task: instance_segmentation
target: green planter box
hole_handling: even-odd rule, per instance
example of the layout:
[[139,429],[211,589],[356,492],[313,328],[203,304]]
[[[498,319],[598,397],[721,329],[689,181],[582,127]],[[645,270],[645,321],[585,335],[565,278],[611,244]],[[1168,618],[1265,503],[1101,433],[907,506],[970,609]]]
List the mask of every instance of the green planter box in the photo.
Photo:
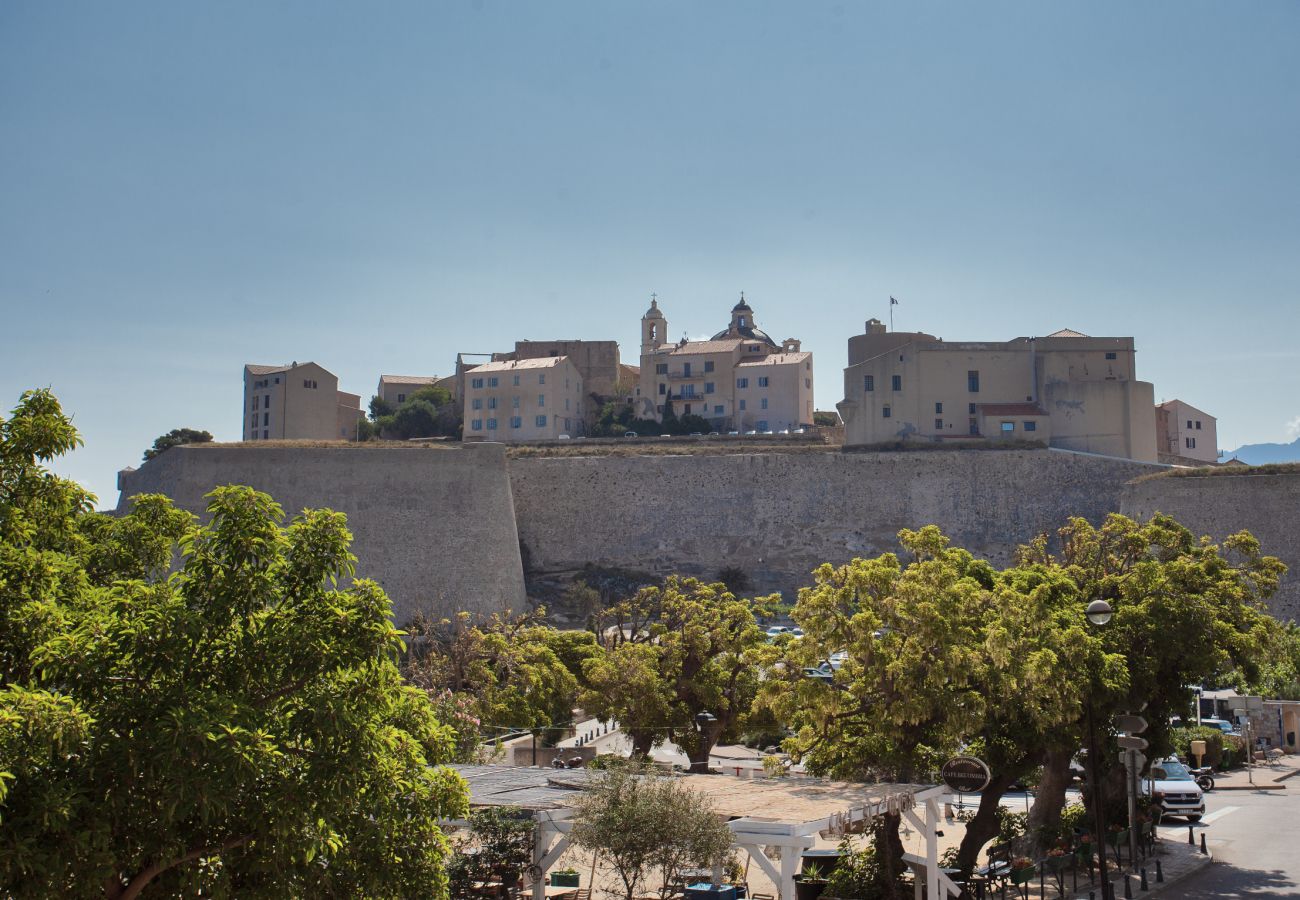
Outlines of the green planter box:
[[1037,872],[1036,866],[1032,866],[1012,871],[1011,877],[1012,883],[1017,885],[1024,884],[1032,880],[1036,876]]
[[570,873],[552,872],[549,877],[550,885],[554,887],[579,887],[580,881],[580,873],[575,872]]

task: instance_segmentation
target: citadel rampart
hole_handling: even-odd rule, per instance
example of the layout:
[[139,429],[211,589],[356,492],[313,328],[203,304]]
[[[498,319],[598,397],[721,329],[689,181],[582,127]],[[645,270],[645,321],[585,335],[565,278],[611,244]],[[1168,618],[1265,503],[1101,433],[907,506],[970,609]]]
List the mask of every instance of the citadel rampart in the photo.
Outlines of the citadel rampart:
[[1155,465],[1052,450],[859,453],[781,453],[714,455],[511,459],[509,466],[517,520],[531,571],[540,574],[574,571],[586,563],[713,577],[723,566],[743,567],[760,591],[792,591],[811,582],[809,571],[822,562],[843,563],[854,557],[898,550],[897,531],[937,523],[955,543],[996,562],[1008,562],[1016,546],[1045,531],[1056,531],[1071,514],[1097,521],[1118,508],[1126,481],[1159,470]]
[[402,625],[418,611],[436,619],[464,609],[481,615],[524,606],[524,586],[504,448],[500,445],[469,445],[453,447],[303,447],[246,444],[222,447],[197,445],[172,448],[134,472],[124,472],[119,510],[124,510],[130,496],[140,493],[165,493],[181,507],[201,515],[206,508],[205,494],[221,484],[245,484],[270,494],[290,518],[304,508],[328,507],[347,514],[359,576],[373,579],[383,586],[393,602],[395,621]]
[[1274,474],[1220,474],[1209,476],[1183,475],[1175,477],[1165,476],[1142,480],[1128,486],[1122,495],[1121,512],[1136,518],[1146,518],[1158,511],[1168,514],[1196,533],[1208,535],[1217,540],[1242,530],[1249,530],[1261,543],[1263,553],[1279,557],[1290,569],[1278,593],[1270,602],[1272,610],[1278,617],[1300,620],[1300,473]]
[[[381,583],[392,597],[399,624],[419,610],[438,618],[460,609],[483,615],[524,604],[521,544],[533,574],[559,576],[590,564],[711,577],[728,565],[745,569],[758,591],[792,591],[810,582],[815,565],[897,550],[897,530],[937,523],[954,542],[996,563],[1009,562],[1015,547],[1079,514],[1097,523],[1113,510],[1141,518],[1161,510],[1199,532],[1218,538],[1244,528],[1258,535],[1266,551],[1300,571],[1300,474],[1133,479],[1161,470],[1152,464],[1053,450],[1018,450],[843,453],[828,448],[656,455],[528,456],[507,460],[503,445],[485,444],[440,448],[245,446],[177,447],[124,477],[123,495],[160,491],[191,511],[202,512],[204,494],[219,484],[247,483],[272,495],[291,514],[305,507],[327,506],[347,513],[360,573]],[[1279,615],[1300,618],[1300,577],[1290,575],[1272,606]]]

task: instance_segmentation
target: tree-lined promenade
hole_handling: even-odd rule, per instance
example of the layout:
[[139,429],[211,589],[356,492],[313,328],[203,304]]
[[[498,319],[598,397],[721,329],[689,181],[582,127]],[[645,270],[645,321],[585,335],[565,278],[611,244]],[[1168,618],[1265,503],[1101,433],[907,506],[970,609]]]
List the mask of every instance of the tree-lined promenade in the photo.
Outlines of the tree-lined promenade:
[[[721,741],[775,742],[812,772],[850,780],[928,781],[946,757],[963,751],[986,759],[994,775],[960,847],[957,866],[968,873],[999,828],[999,801],[1011,784],[1042,771],[1029,831],[1045,842],[1060,831],[1070,765],[1091,718],[1109,748],[1113,715],[1142,710],[1155,753],[1170,752],[1169,718],[1187,713],[1191,684],[1230,684],[1272,694],[1296,690],[1300,640],[1264,610],[1285,568],[1245,532],[1214,545],[1161,515],[1141,524],[1117,515],[1096,526],[1080,518],[1022,548],[1014,564],[1000,569],[953,546],[934,525],[899,533],[900,553],[820,567],[792,605],[740,595],[743,576],[712,583],[674,577],[617,597],[590,596],[588,630],[555,630],[537,613],[485,622],[424,623],[410,636],[395,628],[381,588],[354,575],[346,522],[329,510],[304,510],[288,522],[271,498],[240,486],[215,490],[204,526],[160,496],[138,496],[129,515],[114,518],[91,512],[93,497],[44,467],[80,440],[51,393],[35,390],[0,425],[0,892],[15,897],[322,896],[447,896],[451,848],[438,823],[466,815],[466,785],[442,764],[478,758],[485,738],[531,730],[544,740],[572,724],[573,710],[618,722],[640,757],[667,741],[682,747],[698,772]],[[876,829],[883,897],[897,889],[898,819],[885,816]],[[1121,782],[1106,751],[1099,756],[1105,804],[1121,805]],[[804,632],[769,640],[762,623],[780,610]],[[1083,610],[1102,599],[1115,611],[1107,628],[1090,627]]]

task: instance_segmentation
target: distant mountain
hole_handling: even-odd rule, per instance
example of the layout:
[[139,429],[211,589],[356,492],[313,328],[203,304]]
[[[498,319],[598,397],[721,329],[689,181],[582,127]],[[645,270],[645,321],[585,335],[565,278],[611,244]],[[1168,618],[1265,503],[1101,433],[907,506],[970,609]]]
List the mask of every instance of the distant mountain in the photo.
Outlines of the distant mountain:
[[1300,437],[1288,444],[1272,443],[1246,444],[1234,450],[1225,452],[1224,460],[1235,457],[1251,465],[1300,461]]

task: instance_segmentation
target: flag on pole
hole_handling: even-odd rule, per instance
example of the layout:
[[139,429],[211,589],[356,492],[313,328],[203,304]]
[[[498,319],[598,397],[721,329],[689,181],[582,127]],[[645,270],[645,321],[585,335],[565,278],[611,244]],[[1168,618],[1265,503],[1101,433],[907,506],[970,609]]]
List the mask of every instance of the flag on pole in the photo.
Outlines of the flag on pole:
[[890,306],[899,305],[899,303],[896,299],[891,296],[890,299]]

